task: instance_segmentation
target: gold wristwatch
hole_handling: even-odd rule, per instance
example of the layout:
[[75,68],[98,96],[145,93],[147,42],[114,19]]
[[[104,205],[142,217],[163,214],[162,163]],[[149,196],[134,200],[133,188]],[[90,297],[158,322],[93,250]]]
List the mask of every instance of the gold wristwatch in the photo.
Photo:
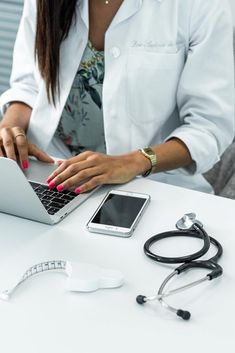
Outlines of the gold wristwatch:
[[145,147],[147,148],[143,148],[139,150],[146,158],[148,158],[151,164],[151,168],[148,170],[143,174],[141,175],[144,177],[148,176],[153,170],[154,166],[155,167],[157,163],[157,158],[156,153],[149,147]]

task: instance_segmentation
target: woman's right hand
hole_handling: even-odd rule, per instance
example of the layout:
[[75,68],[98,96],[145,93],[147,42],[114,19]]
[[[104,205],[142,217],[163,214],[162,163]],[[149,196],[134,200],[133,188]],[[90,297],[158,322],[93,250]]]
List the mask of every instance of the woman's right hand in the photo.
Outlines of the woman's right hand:
[[35,145],[28,141],[24,130],[20,127],[10,127],[4,126],[0,128],[0,156],[9,158],[15,160],[15,162],[18,158],[23,169],[27,169],[29,165],[29,155],[36,157],[39,160],[45,162],[50,163],[54,162],[52,158],[47,154],[41,150]]

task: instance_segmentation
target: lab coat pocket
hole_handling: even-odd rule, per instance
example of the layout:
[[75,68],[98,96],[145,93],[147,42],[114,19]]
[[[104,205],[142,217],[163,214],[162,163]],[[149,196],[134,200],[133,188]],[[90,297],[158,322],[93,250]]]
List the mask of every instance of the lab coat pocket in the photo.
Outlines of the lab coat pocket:
[[160,127],[173,111],[176,105],[176,96],[179,79],[184,65],[185,57],[185,52],[183,46],[179,50],[172,52],[141,50],[135,48],[131,48],[127,57],[126,88],[126,97],[127,113],[132,121],[138,124],[149,123],[154,122]]

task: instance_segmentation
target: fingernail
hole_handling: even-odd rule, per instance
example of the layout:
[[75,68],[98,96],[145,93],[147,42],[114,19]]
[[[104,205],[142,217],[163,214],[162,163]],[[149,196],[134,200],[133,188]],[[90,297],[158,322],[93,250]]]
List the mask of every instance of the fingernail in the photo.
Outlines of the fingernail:
[[81,193],[81,189],[82,188],[78,187],[75,189],[75,193],[80,194]]
[[22,167],[23,169],[27,169],[29,165],[27,161],[22,161]]
[[50,182],[48,185],[49,188],[51,189],[55,187],[57,185],[53,182]]
[[48,185],[53,179],[49,177],[47,180]]
[[55,162],[57,163],[56,164],[59,166],[64,162],[60,160],[59,160]]
[[64,190],[64,186],[61,184],[57,186],[57,190],[60,192]]

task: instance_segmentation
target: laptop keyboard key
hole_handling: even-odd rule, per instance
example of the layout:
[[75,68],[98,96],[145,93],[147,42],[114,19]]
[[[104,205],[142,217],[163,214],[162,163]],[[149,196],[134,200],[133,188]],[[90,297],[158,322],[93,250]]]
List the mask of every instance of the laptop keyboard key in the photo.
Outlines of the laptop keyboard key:
[[49,206],[50,205],[50,201],[46,200],[40,200],[44,206]]
[[70,195],[64,195],[61,197],[65,200],[66,200],[70,201],[74,199],[75,198]]
[[30,182],[30,184],[35,191],[38,187],[39,186],[38,183]]
[[42,194],[44,195],[42,196],[41,201],[44,200],[50,201],[52,198],[52,197]]
[[70,191],[68,194],[68,195],[73,197],[73,198],[79,195],[74,192]]
[[51,215],[53,215],[59,211],[59,209],[57,208],[51,207],[46,211]]
[[60,209],[61,208],[65,205],[60,203],[54,202],[52,201],[50,204],[51,207]]
[[62,198],[53,197],[51,201],[53,202],[57,202],[57,203],[65,205],[65,204],[69,202],[68,200],[65,200]]

